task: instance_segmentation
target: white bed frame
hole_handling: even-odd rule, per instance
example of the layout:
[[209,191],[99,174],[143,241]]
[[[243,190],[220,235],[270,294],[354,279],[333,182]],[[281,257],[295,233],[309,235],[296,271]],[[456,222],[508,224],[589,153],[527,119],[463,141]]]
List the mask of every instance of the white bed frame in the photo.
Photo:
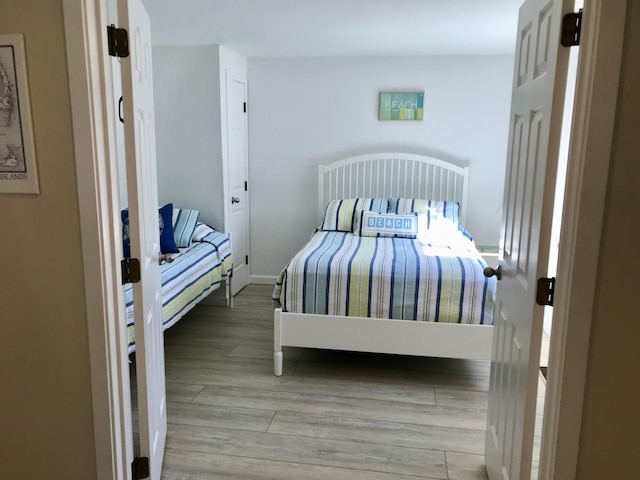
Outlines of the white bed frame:
[[[286,346],[421,356],[484,360],[491,360],[492,326],[397,320],[344,316],[290,313],[278,308],[274,310],[274,369],[277,376],[282,375],[283,356],[282,347]],[[445,161],[422,155],[398,153],[379,153],[351,157],[326,165],[320,165],[318,175],[318,221],[322,221],[324,210],[329,201],[336,199],[361,197],[370,198],[422,198],[460,202],[460,219],[463,226],[466,215],[469,167],[461,167]]]

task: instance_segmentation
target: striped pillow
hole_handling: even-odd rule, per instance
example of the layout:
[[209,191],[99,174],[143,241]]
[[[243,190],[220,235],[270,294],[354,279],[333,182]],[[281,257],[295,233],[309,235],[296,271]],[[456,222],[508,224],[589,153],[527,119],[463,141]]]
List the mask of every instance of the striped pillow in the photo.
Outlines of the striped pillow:
[[177,246],[181,248],[189,247],[198,221],[200,212],[197,210],[173,208],[173,219],[174,239]]
[[351,232],[355,215],[357,210],[367,210],[385,214],[388,210],[388,200],[381,198],[350,198],[352,199],[333,200],[329,203],[325,211],[324,220],[320,230],[329,231],[340,231]]
[[389,212],[401,214],[412,213],[427,214],[428,219],[428,223],[438,217],[443,217],[451,221],[458,226],[460,222],[459,216],[460,206],[458,202],[446,201],[437,201],[421,199],[389,198]]

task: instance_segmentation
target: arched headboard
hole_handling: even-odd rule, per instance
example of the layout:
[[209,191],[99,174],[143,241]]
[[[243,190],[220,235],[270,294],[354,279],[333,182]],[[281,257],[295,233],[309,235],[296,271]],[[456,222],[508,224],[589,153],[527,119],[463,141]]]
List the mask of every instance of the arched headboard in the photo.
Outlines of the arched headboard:
[[460,221],[464,226],[468,194],[468,181],[469,167],[461,167],[446,161],[423,155],[400,153],[373,153],[346,158],[327,165],[319,165],[318,178],[318,219],[321,224],[326,206],[331,200],[357,197],[376,198],[392,198],[392,197],[455,201],[460,203]]

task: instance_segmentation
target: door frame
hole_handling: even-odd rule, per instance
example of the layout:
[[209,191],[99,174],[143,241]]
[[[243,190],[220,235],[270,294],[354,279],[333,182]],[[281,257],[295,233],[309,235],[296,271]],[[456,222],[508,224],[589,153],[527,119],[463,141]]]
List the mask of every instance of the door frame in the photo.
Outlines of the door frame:
[[126,326],[125,300],[120,278],[120,261],[123,257],[118,168],[115,125],[116,119],[114,88],[112,67],[106,43],[107,0],[63,0],[63,10],[71,103],[80,221],[91,380],[96,470],[96,480],[131,479],[131,465],[133,461],[133,431]]
[[[589,345],[590,329],[609,165],[617,103],[618,84],[625,26],[626,0],[602,0],[585,0],[574,115],[560,244],[556,303],[550,357],[540,470],[542,478],[574,478],[576,470]],[[131,416],[126,341],[123,336],[124,302],[119,281],[119,260],[122,256],[117,155],[114,130],[116,117],[110,61],[105,44],[107,0],[63,0],[70,87],[72,91],[72,109],[85,280],[85,289],[92,385],[97,479],[131,479],[130,464],[133,458]]]
[[605,0],[589,0],[585,0],[584,7],[567,168],[563,215],[561,220],[555,303],[553,317],[539,472],[539,479],[564,479],[575,478],[577,466],[588,361],[590,336],[609,168],[617,107],[620,70],[625,31],[626,7],[627,0]]

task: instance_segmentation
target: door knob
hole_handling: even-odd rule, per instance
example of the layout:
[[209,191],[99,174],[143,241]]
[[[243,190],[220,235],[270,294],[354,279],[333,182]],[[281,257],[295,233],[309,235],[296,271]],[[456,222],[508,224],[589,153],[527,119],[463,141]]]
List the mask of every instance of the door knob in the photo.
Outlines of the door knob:
[[483,272],[485,277],[489,278],[493,276],[494,276],[498,279],[496,280],[501,280],[502,274],[502,268],[503,267],[499,266],[495,269],[490,267],[486,267]]
[[233,205],[234,204],[238,203],[240,202],[240,198],[238,197],[232,197],[231,201]]

